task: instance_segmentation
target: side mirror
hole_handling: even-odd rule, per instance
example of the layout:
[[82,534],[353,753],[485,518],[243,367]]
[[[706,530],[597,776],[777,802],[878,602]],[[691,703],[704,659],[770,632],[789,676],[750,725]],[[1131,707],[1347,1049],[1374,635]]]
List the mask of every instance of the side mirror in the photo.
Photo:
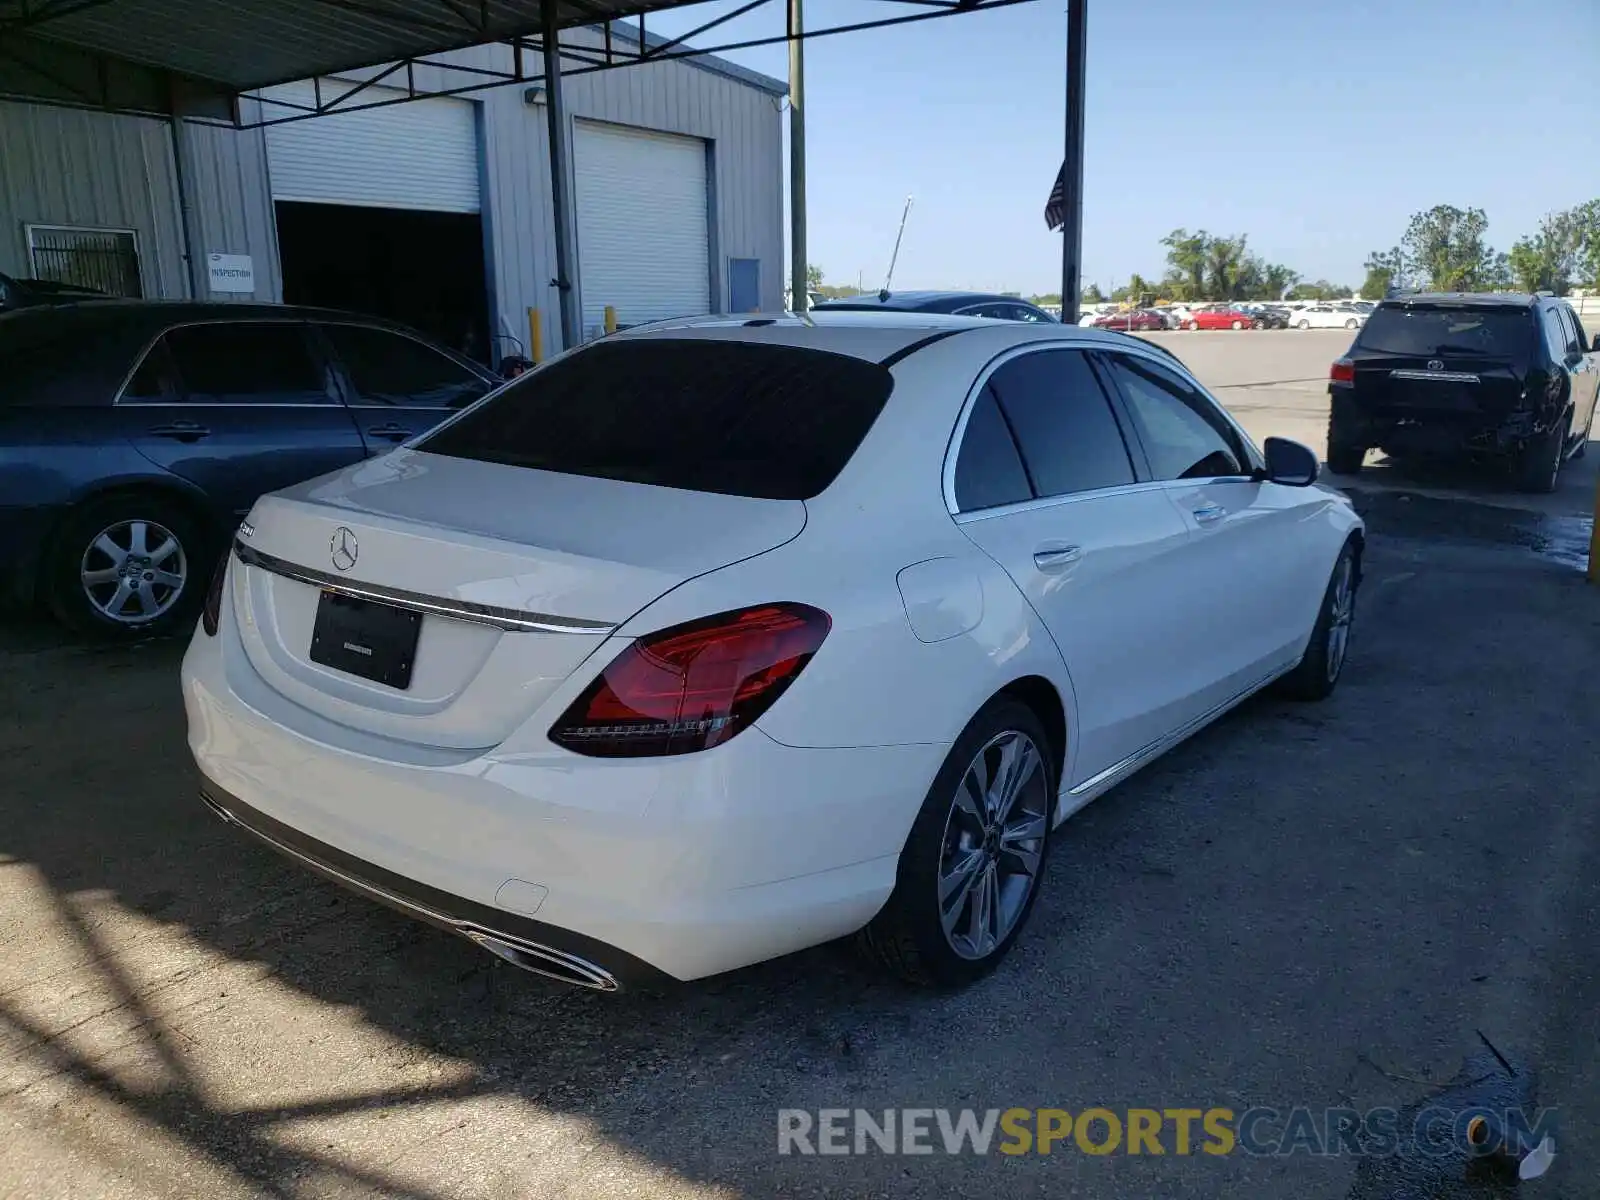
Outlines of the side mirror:
[[1320,473],[1320,463],[1315,453],[1303,444],[1289,439],[1270,437],[1265,440],[1264,449],[1266,464],[1264,475],[1267,481],[1289,486],[1304,487],[1315,483]]

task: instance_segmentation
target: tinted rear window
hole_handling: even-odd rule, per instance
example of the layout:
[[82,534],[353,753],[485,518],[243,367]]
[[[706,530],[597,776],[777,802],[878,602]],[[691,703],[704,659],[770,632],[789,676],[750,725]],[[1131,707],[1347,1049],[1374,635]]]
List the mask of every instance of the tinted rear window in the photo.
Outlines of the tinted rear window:
[[846,464],[881,411],[893,387],[890,372],[878,364],[834,353],[770,344],[700,340],[603,341],[530,374],[429,437],[419,447],[431,453],[565,473],[754,498],[809,499],[824,490]]
[[1377,352],[1416,357],[1456,354],[1522,359],[1531,349],[1533,327],[1529,309],[1513,307],[1419,306],[1383,306],[1378,307],[1369,317],[1356,343],[1360,348]]
[[75,312],[40,308],[0,315],[0,404],[24,405],[73,403],[85,398],[109,404],[117,382],[131,364],[136,334],[117,314]]

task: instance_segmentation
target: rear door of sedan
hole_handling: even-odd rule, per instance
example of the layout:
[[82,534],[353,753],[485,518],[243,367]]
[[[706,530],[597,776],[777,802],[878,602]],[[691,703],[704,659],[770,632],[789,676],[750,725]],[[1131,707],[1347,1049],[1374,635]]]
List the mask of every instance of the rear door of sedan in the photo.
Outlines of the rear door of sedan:
[[142,455],[203,490],[224,516],[242,518],[259,496],[361,460],[363,443],[303,322],[286,319],[206,322],[172,327],[154,341],[115,403],[121,425]]
[[1160,485],[1140,482],[1118,414],[1084,350],[1035,344],[996,358],[979,378],[946,470],[946,499],[961,530],[1004,569],[1037,611],[1063,657],[1075,694],[1079,746],[1065,782],[1075,787],[1135,755],[1183,724],[1193,712],[1197,629],[1186,598],[1184,572],[1191,567],[1188,529]]
[[328,347],[345,396],[369,455],[376,455],[425,432],[455,412],[486,394],[494,385],[485,372],[405,332],[353,321],[347,323],[322,321],[315,324]]

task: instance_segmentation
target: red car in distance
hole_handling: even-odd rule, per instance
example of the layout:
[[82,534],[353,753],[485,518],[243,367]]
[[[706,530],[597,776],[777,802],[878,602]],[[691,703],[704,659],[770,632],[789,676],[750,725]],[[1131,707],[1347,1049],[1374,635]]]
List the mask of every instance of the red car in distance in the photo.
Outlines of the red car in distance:
[[1249,313],[1229,307],[1192,310],[1183,324],[1184,328],[1192,330],[1245,329],[1255,328],[1257,322]]
[[1125,312],[1107,313],[1096,319],[1092,325],[1097,328],[1110,329],[1124,331],[1158,331],[1166,328],[1165,321],[1159,314],[1145,310],[1130,310]]

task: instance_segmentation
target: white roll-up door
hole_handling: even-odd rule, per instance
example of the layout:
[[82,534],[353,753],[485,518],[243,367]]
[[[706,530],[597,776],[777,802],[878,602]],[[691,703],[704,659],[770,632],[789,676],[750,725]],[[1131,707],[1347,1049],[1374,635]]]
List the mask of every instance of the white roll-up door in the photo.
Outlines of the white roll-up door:
[[704,140],[579,120],[574,137],[574,171],[581,285],[586,333],[603,328],[605,306],[615,306],[619,323],[629,325],[676,316],[704,314],[710,310],[707,167],[706,144]]
[[[360,111],[332,114],[266,128],[273,199],[448,212],[480,211],[478,143],[473,103],[458,98],[438,97]],[[304,81],[263,90],[262,96],[304,106],[314,106],[314,84]],[[350,103],[397,99],[405,93],[376,86],[363,89]],[[324,104],[355,85],[348,82],[324,79],[321,88]],[[262,114],[270,119],[293,111],[265,103]]]

